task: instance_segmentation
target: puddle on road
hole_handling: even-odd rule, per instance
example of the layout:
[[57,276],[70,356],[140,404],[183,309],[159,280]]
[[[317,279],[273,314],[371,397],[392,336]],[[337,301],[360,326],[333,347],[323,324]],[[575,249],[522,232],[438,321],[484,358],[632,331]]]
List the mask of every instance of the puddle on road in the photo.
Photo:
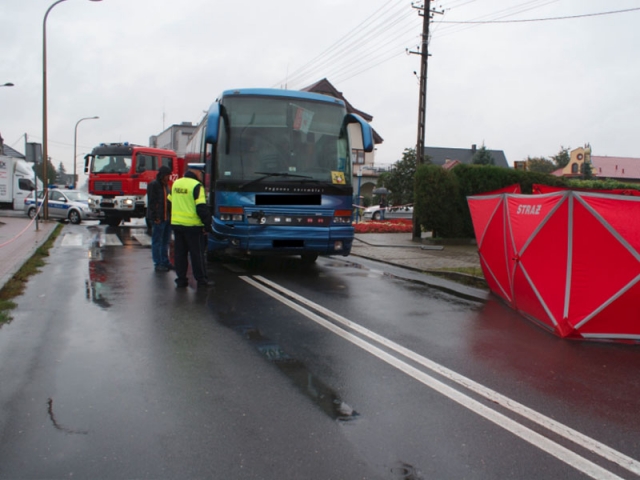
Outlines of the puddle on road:
[[391,472],[395,479],[410,480],[423,480],[422,475],[411,465],[402,462],[398,462],[398,464],[391,468]]
[[285,352],[279,345],[263,335],[258,329],[250,325],[235,325],[221,321],[228,327],[240,334],[270,362],[274,365],[291,380],[293,384],[333,419],[344,422],[353,420],[360,415],[339,397],[336,392],[308,371],[305,365]]
[[104,309],[110,308],[111,304],[108,299],[109,288],[105,285],[107,281],[108,275],[107,265],[104,259],[103,251],[100,244],[100,232],[97,228],[90,229],[92,236],[88,252],[89,266],[89,278],[85,280],[85,290],[86,298]]

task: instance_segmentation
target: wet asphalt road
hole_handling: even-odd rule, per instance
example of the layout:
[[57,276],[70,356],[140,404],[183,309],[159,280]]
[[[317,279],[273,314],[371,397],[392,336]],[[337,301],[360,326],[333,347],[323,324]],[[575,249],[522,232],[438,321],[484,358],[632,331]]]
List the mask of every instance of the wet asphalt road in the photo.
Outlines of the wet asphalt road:
[[314,267],[304,268],[294,259],[252,265],[240,262],[215,263],[209,267],[217,286],[205,291],[174,289],[172,275],[153,272],[149,248],[140,245],[145,231],[129,227],[107,230],[102,226],[67,226],[51,253],[50,262],[31,280],[14,313],[14,321],[0,329],[0,478],[176,478],[353,479],[638,478],[640,453],[639,379],[640,355],[636,346],[570,342],[553,337],[492,300],[485,305],[463,300],[398,277],[401,271],[352,258],[320,259]]

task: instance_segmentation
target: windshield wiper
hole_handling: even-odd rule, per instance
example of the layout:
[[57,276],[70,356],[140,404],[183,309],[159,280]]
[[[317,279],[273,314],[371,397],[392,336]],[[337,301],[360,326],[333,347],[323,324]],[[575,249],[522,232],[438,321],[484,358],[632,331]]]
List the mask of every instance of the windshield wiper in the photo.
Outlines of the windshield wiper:
[[313,177],[302,175],[286,173],[268,172],[253,172],[256,174],[263,175],[263,176],[243,184],[239,187],[242,188],[251,185],[255,183],[258,183],[265,179],[272,177],[294,177],[308,179],[313,179]]

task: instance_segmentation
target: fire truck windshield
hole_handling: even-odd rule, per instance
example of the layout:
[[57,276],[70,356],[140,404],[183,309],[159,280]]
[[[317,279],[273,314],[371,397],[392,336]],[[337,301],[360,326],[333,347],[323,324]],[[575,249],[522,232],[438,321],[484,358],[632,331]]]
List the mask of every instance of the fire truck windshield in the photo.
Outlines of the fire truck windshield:
[[119,155],[96,155],[93,159],[91,166],[91,173],[129,173],[132,164],[132,160],[131,156]]

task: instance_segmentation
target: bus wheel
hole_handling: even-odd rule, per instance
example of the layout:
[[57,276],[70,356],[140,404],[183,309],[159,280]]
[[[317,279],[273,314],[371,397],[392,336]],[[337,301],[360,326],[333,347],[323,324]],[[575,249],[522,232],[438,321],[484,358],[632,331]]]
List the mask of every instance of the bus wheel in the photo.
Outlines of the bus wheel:
[[304,265],[311,265],[315,263],[318,257],[318,253],[306,253],[301,255],[301,260]]

